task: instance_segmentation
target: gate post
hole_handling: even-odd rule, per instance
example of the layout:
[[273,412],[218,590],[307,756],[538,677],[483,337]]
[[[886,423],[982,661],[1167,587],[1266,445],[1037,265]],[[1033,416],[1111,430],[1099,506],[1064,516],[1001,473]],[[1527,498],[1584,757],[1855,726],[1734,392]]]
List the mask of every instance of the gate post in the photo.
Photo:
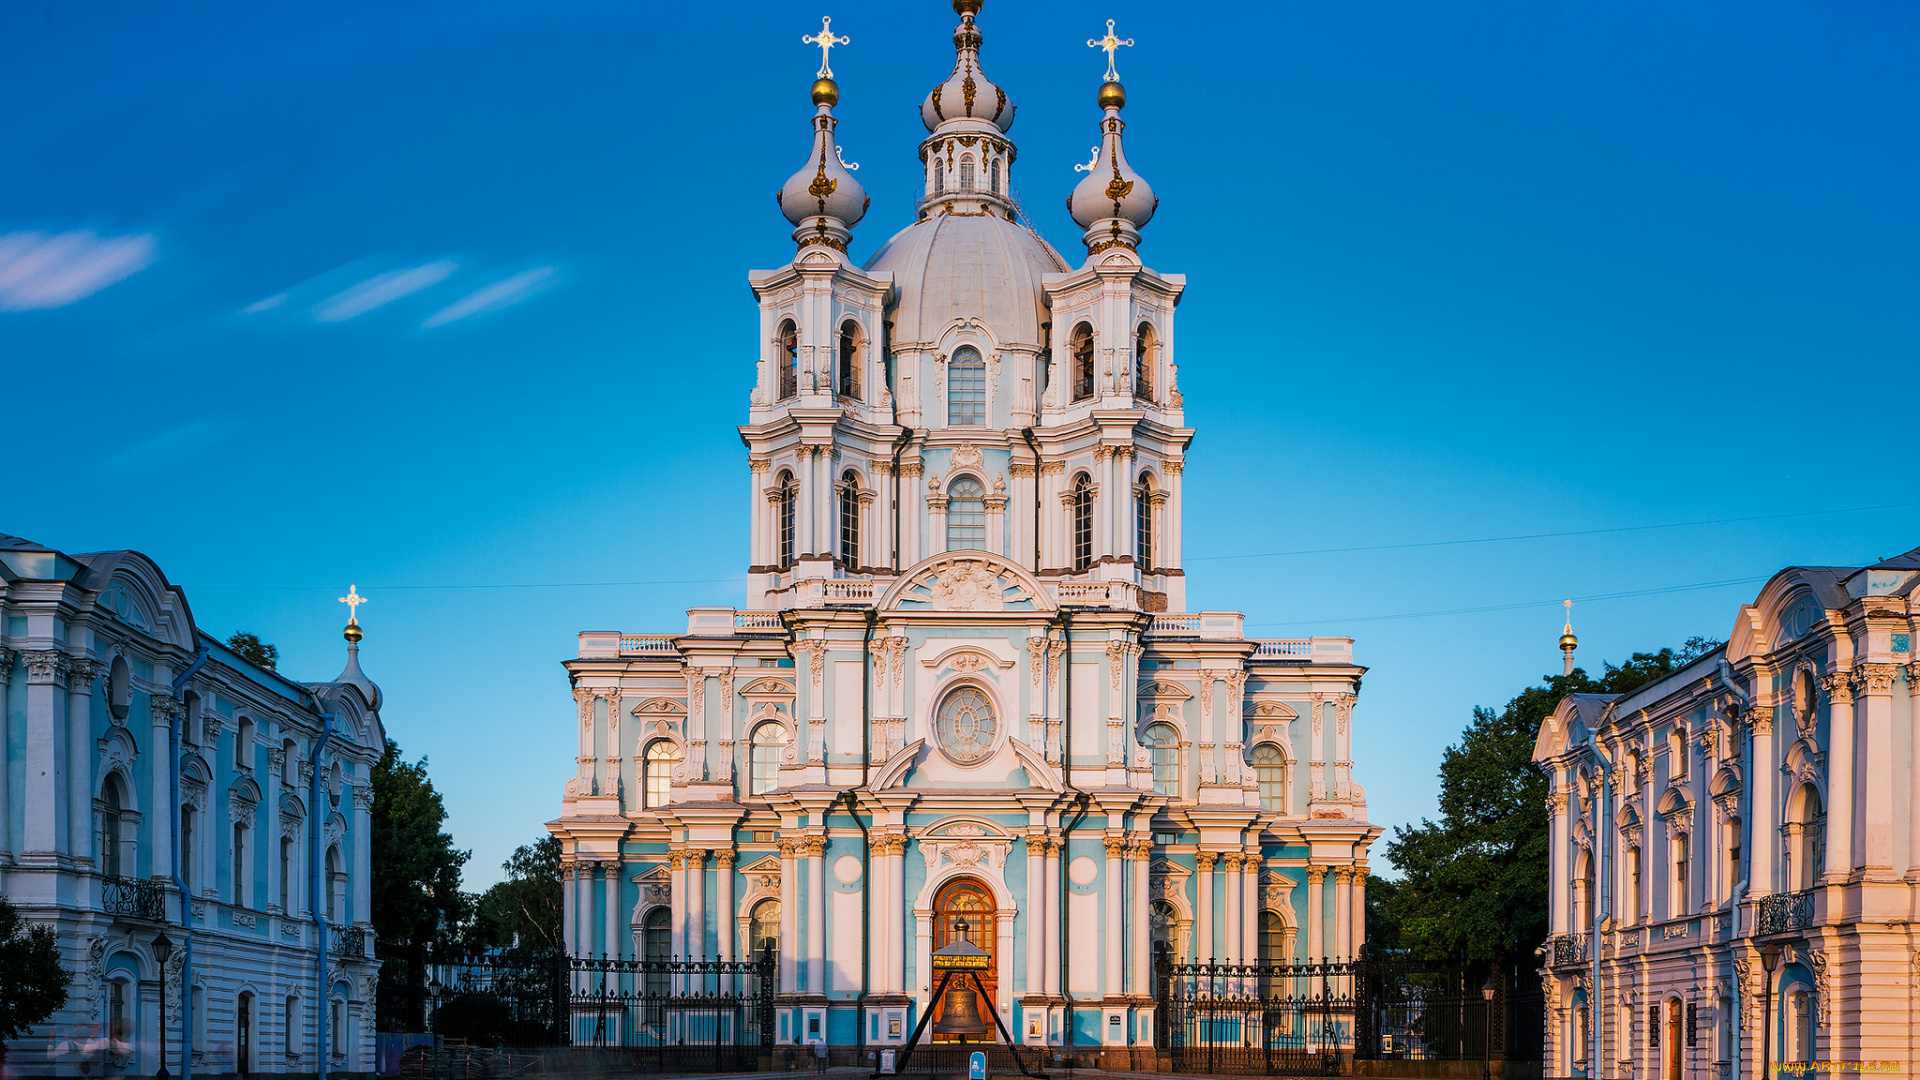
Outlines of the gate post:
[[1165,1053],[1170,1049],[1169,1030],[1170,1023],[1168,1015],[1171,1007],[1171,965],[1170,950],[1161,947],[1154,953],[1155,981],[1155,995],[1158,1005],[1155,1011],[1155,1033],[1154,1042],[1157,1053]]
[[1367,959],[1353,961],[1351,990],[1354,1013],[1354,1060],[1373,1060],[1378,1058],[1372,998],[1372,965]]
[[552,958],[551,987],[552,1012],[551,1019],[555,1033],[554,1040],[556,1046],[571,1046],[570,1001],[567,991],[570,985],[570,956],[564,952],[556,952]]
[[1503,967],[1496,964],[1492,979],[1495,989],[1494,996],[1489,1005],[1491,1012],[1487,1052],[1489,1061],[1506,1061],[1507,1010],[1510,1003],[1507,974]]

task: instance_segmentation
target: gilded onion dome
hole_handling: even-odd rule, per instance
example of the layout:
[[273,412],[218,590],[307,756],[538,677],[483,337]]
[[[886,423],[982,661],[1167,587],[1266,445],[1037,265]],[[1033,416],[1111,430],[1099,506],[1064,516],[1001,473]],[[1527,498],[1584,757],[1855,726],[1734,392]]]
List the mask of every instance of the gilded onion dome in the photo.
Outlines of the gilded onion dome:
[[822,75],[812,86],[812,99],[816,108],[813,144],[807,163],[789,178],[775,197],[786,218],[796,227],[794,237],[801,247],[820,243],[844,251],[853,226],[864,217],[869,201],[864,190],[841,159],[834,139],[837,122],[832,110],[838,99],[837,83]]
[[1151,219],[1159,203],[1149,183],[1129,165],[1121,143],[1125,125],[1119,115],[1126,102],[1124,87],[1115,79],[1102,84],[1097,100],[1105,115],[1101,123],[1101,142],[1092,167],[1067,200],[1071,217],[1086,231],[1084,239],[1091,254],[1116,246],[1136,247],[1140,239],[1139,230]]
[[1009,129],[1014,119],[1015,109],[1002,88],[987,78],[979,66],[979,53],[982,39],[974,20],[982,5],[980,0],[954,0],[953,8],[962,17],[952,39],[956,49],[956,64],[948,78],[930,92],[921,107],[922,119],[929,133],[935,131],[944,123],[970,119],[994,124],[1002,133]]

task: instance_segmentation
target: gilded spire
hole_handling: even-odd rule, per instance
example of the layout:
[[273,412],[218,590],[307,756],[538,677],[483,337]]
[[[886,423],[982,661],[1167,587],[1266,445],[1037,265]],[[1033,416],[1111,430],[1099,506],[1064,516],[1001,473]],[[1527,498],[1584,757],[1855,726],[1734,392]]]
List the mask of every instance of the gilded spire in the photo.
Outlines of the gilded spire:
[[1570,675],[1574,668],[1574,655],[1578,642],[1571,628],[1571,611],[1574,601],[1570,597],[1562,602],[1566,613],[1566,621],[1559,644],[1564,656],[1563,675]]
[[1134,45],[1134,40],[1116,36],[1114,20],[1108,20],[1105,36],[1088,40],[1088,46],[1104,50],[1108,65],[1096,102],[1105,115],[1100,125],[1101,141],[1089,166],[1076,166],[1076,170],[1089,173],[1072,192],[1068,205],[1074,220],[1086,231],[1083,237],[1090,257],[1114,248],[1135,249],[1140,241],[1140,230],[1152,217],[1158,205],[1150,184],[1129,166],[1121,143],[1125,124],[1119,115],[1126,103],[1125,89],[1118,80],[1115,60],[1117,48]]
[[818,245],[845,253],[851,227],[863,217],[869,200],[841,157],[834,138],[838,122],[831,111],[839,99],[839,90],[831,75],[830,54],[833,47],[849,44],[851,38],[833,33],[830,17],[823,17],[820,33],[802,36],[801,43],[820,47],[822,60],[810,95],[815,108],[813,146],[807,164],[791,176],[776,195],[776,202],[795,228],[794,239],[802,250]]

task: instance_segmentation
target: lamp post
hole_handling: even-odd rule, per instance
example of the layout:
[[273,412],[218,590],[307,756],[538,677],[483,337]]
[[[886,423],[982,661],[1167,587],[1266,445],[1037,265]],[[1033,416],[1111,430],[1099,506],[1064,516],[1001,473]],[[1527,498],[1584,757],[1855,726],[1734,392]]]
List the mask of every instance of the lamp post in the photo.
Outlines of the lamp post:
[[169,1074],[166,1064],[166,1026],[167,982],[165,968],[171,957],[173,944],[162,931],[153,941],[152,949],[159,968],[159,1066],[155,1080],[168,1080]]
[[1763,994],[1763,1051],[1761,1080],[1767,1080],[1771,1073],[1771,1035],[1772,1031],[1771,1008],[1773,989],[1773,975],[1779,964],[1782,954],[1778,945],[1769,943],[1760,950],[1760,956],[1766,979]]
[[1485,1007],[1485,1032],[1483,1040],[1483,1077],[1490,1080],[1490,1057],[1491,1053],[1493,1001],[1496,993],[1497,968],[1495,973],[1490,973],[1488,980],[1481,990]]

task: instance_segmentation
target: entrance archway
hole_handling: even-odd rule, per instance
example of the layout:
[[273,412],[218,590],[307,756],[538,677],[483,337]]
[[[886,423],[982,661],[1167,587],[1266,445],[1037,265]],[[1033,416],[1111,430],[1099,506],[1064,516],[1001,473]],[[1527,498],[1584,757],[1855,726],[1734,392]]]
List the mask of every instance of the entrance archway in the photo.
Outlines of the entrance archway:
[[[960,877],[948,882],[940,888],[935,897],[932,946],[935,953],[961,936],[990,955],[986,970],[977,972],[981,997],[976,1006],[984,1018],[993,1007],[998,995],[995,915],[997,908],[992,891],[985,882],[969,877]],[[943,995],[933,1002],[933,1027],[937,1027],[945,1011],[945,1000]],[[955,1041],[955,1037],[932,1033],[935,1042]]]

